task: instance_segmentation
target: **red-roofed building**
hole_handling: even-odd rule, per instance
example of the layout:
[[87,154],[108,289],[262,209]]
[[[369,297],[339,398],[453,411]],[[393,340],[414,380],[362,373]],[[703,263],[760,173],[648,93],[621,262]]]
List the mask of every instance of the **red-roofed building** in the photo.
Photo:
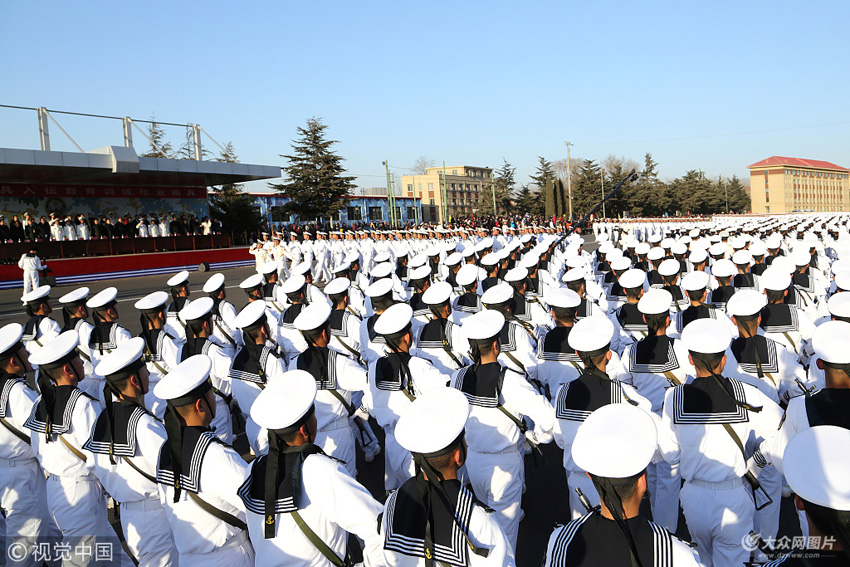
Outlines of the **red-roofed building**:
[[830,162],[789,157],[773,156],[749,165],[752,211],[756,213],[785,213],[811,211],[819,212],[850,211],[850,170]]

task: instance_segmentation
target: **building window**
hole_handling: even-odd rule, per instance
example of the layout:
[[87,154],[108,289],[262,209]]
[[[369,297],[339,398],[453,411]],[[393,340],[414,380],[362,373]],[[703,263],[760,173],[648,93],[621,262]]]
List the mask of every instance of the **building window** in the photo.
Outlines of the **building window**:
[[410,220],[415,220],[416,218],[416,208],[414,207],[407,207],[406,209],[407,219]]
[[429,182],[427,187],[429,191],[433,191],[434,188],[433,183],[434,182]]
[[413,184],[408,184],[407,186],[407,190],[408,192],[412,192],[414,187]]
[[347,207],[347,216],[349,221],[358,221],[362,220],[362,211],[360,207]]
[[457,170],[455,169],[453,169],[451,174],[453,175],[457,175]]
[[381,207],[369,207],[369,220],[383,220],[382,210]]
[[422,183],[419,183],[418,186],[418,190],[421,194],[422,190]]
[[401,220],[401,207],[396,206],[394,209],[395,218],[397,221]]
[[435,201],[434,199],[430,199],[429,201],[429,205],[433,206],[434,204],[435,206]]

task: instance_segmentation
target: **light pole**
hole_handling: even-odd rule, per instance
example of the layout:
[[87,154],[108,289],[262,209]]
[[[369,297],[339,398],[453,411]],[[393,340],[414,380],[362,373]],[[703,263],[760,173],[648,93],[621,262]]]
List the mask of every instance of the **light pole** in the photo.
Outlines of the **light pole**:
[[570,148],[572,145],[568,140],[567,142],[565,142],[567,149],[567,165],[568,175],[567,180],[568,190],[569,212],[569,217],[571,223],[573,216],[572,205],[571,180]]
[[604,197],[605,199],[604,184],[604,170],[602,167],[600,170],[601,192],[602,197],[603,201],[602,204],[603,214],[603,218],[607,217],[605,210],[605,204]]

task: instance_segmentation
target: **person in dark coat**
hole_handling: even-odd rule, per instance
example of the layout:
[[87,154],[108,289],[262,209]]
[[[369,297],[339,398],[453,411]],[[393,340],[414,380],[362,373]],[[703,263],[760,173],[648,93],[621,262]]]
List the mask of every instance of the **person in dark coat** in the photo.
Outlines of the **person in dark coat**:
[[25,237],[23,225],[19,219],[18,215],[14,215],[12,220],[9,225],[10,233],[10,239],[14,242],[22,242]]
[[6,223],[4,218],[0,218],[0,242],[7,243],[10,239],[10,231],[9,227]]

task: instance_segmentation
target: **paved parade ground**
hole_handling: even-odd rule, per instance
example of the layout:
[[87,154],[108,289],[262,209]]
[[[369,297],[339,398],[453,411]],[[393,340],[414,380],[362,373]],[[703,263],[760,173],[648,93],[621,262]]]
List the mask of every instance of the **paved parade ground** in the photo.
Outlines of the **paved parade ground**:
[[[542,447],[545,460],[538,459],[536,465],[530,454],[526,458],[526,491],[522,505],[527,517],[520,525],[516,557],[520,567],[539,567],[550,534],[555,524],[569,522],[568,490],[562,462],[562,452],[554,442]],[[156,275],[129,279],[95,282],[88,285],[92,295],[110,286],[118,287],[119,322],[135,336],[140,332],[140,324],[137,311],[132,307],[136,300],[154,291],[167,289],[166,282],[169,276]],[[358,478],[379,501],[384,502],[383,477],[383,453],[370,464],[363,462],[361,454],[358,464]],[[21,289],[0,291],[0,326],[12,322],[24,323],[27,318],[20,301]],[[227,298],[239,310],[247,304],[246,296],[239,287],[240,282],[255,272],[253,267],[224,270]],[[783,500],[780,536],[800,534],[791,497]],[[212,273],[190,272],[189,279],[193,298],[204,296],[200,289]],[[61,324],[62,318],[56,299],[79,286],[59,286],[51,292],[54,309],[53,318]],[[248,457],[244,435],[236,441],[236,448]],[[680,515],[679,535],[687,538],[686,528]],[[373,428],[384,443],[381,430],[373,420]]]

